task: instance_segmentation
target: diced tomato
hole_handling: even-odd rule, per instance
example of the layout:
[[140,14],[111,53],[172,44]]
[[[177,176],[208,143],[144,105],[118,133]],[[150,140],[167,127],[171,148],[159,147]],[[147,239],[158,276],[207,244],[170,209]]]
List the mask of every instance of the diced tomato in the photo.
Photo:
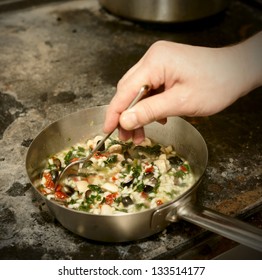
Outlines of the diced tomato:
[[70,162],[74,162],[80,159],[77,157],[74,158],[73,157],[70,161]]
[[149,198],[148,197],[148,194],[145,192],[141,192],[141,196],[145,199]]
[[93,156],[94,156],[94,158],[98,159],[102,157],[100,153],[96,152]]
[[188,170],[186,166],[182,165],[181,164],[180,168],[184,173],[188,172]]
[[62,187],[61,185],[57,185],[55,191],[61,191]]
[[163,204],[162,199],[161,201],[160,199],[156,201],[156,203],[158,206]]
[[154,167],[152,166],[145,169],[146,174],[147,173],[152,173],[154,171]]
[[116,181],[117,179],[114,175],[112,178],[112,181]]
[[60,199],[64,199],[68,197],[67,194],[61,191],[56,191],[55,194],[56,197]]
[[45,181],[45,186],[50,189],[54,189],[55,184],[54,183],[52,179],[52,175],[48,172],[45,172],[43,175],[44,179],[45,177],[46,183]]
[[[77,177],[71,177],[70,179],[75,182],[79,181],[80,179]],[[84,178],[82,179],[81,177],[81,180],[84,180]]]
[[117,195],[117,193],[113,193],[108,195],[107,195],[105,199],[105,203],[109,205],[111,205],[114,201]]
[[95,158],[98,159],[103,158],[101,157],[106,157],[110,154],[108,153],[106,153],[96,152],[94,155]]

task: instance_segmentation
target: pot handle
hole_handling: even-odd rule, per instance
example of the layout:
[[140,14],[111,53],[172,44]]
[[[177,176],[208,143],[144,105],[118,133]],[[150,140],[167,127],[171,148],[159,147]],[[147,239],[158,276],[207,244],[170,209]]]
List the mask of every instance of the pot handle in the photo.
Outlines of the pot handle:
[[190,222],[196,225],[211,231],[242,244],[262,252],[262,230],[239,220],[226,215],[222,214],[210,209],[201,206],[192,205],[190,203],[177,208],[175,213],[172,211],[167,215],[166,220],[173,222],[179,218]]

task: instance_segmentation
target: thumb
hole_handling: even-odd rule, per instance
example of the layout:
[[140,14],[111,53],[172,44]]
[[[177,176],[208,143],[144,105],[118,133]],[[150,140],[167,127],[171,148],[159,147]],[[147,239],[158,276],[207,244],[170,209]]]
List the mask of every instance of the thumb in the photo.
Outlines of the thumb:
[[126,130],[131,130],[136,129],[152,122],[164,119],[169,116],[177,114],[181,112],[175,112],[174,103],[174,97],[172,93],[168,93],[169,90],[166,92],[146,98],[137,103],[134,107],[123,112],[120,117],[120,126]]

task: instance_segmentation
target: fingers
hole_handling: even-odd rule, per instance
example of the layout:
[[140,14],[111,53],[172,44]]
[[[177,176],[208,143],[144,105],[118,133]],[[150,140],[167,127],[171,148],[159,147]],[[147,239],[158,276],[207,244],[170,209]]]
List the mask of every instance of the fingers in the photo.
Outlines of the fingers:
[[[112,99],[108,108],[104,124],[104,132],[107,133],[112,132],[118,125],[120,116],[123,111],[125,111],[137,95],[142,86],[148,85],[152,88],[157,88],[161,84],[156,80],[150,80],[152,73],[149,67],[142,66],[142,58],[138,63],[127,72],[119,82],[117,86],[117,90],[115,95]],[[155,75],[156,78],[160,75]]]
[[130,131],[123,129],[120,125],[118,128],[118,133],[119,139],[123,141],[127,141],[129,139],[133,137],[133,132],[132,130],[128,130]]
[[162,93],[144,99],[139,102],[132,108],[123,112],[120,117],[119,121],[121,126],[126,130],[131,130],[139,128],[154,121],[157,121],[164,124],[168,116],[175,115],[181,115],[182,111],[181,110],[185,106],[181,104],[185,101],[182,97],[181,99],[181,94],[175,92],[175,87]]
[[120,140],[125,141],[126,141],[131,138],[132,138],[134,143],[137,144],[139,144],[144,140],[145,136],[144,128],[143,127],[133,130],[126,130],[121,127],[119,127],[118,132],[119,130],[119,134],[118,135]]

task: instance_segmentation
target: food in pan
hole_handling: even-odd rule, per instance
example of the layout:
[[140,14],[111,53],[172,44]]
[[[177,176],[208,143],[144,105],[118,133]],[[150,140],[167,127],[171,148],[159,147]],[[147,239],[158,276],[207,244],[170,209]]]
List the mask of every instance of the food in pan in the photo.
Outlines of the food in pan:
[[47,161],[47,166],[43,171],[40,184],[38,190],[48,198],[57,202],[68,208],[95,214],[108,215],[130,213],[141,211],[159,206],[178,197],[194,184],[195,180],[189,164],[186,160],[178,156],[172,146],[164,146],[158,143],[154,143],[151,139],[147,138],[139,145],[135,145],[132,141],[121,141],[116,137],[111,137],[107,139],[104,146],[88,161],[81,166],[77,173],[68,175],[63,182],[55,187],[55,182],[59,174],[63,168],[72,162],[80,158],[87,156],[93,148],[102,138],[101,135],[88,140],[84,143],[80,143],[76,145],[51,156]]

